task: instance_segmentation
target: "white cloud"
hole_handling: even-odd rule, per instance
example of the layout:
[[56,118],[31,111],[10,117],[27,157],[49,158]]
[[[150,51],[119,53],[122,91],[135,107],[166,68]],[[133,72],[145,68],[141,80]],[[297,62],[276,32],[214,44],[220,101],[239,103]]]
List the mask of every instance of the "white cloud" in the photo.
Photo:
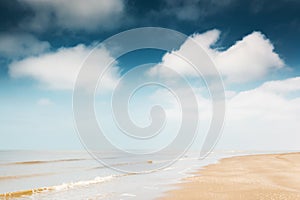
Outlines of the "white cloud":
[[[236,42],[234,45],[223,51],[210,47],[218,41],[220,35],[220,31],[214,29],[214,30],[209,31],[202,34],[195,34],[185,41],[179,49],[170,53],[165,54],[162,60],[162,65],[170,67],[180,73],[186,75],[195,76],[196,74],[192,66],[180,58],[175,54],[184,55],[191,55],[196,58],[198,57],[197,63],[203,64],[201,56],[191,41],[195,41],[203,47],[203,48],[212,59],[216,65],[217,68],[225,80],[231,82],[245,82],[255,80],[264,76],[270,71],[284,67],[284,63],[280,58],[278,54],[274,52],[274,47],[270,41],[260,32],[254,32],[246,36],[241,40]],[[152,73],[156,72],[167,76],[168,74],[164,73],[164,67],[157,65],[151,71]],[[207,71],[203,71],[204,74],[210,73],[209,68]]]
[[[227,100],[225,125],[223,131],[222,137],[218,145],[219,149],[252,150],[294,150],[299,149],[300,134],[296,131],[300,129],[300,76],[283,80],[268,81],[256,88],[240,92],[234,91],[225,91],[225,95]],[[165,78],[170,78],[166,66],[171,68],[183,75],[189,77],[193,77],[197,75],[189,64],[180,59],[177,54],[187,55],[191,53],[193,58],[198,57],[201,64],[201,57],[191,43],[192,39],[199,43],[204,49],[214,60],[222,76],[227,82],[231,81],[237,83],[248,81],[252,81],[262,77],[274,70],[282,68],[285,64],[274,50],[272,43],[262,34],[258,32],[254,32],[246,36],[227,49],[222,51],[211,47],[219,38],[220,32],[217,30],[212,30],[202,34],[194,34],[176,51],[164,55],[161,65],[156,66],[150,70],[151,73],[161,75]],[[208,125],[212,110],[208,103],[209,99],[203,98],[202,94],[197,94],[198,98],[198,105],[203,105],[199,110],[203,117],[199,118],[206,123]],[[202,144],[204,138],[202,134],[196,145]],[[173,115],[180,114],[175,111]],[[208,70],[203,73],[211,72]]]
[[249,35],[245,36],[242,40],[236,42],[235,44],[225,51],[221,52],[215,51],[216,56],[215,54],[214,58],[217,66],[223,75],[224,74],[231,81],[235,82],[239,82],[248,81],[254,79],[260,78],[265,75],[270,71],[274,69],[278,69],[284,67],[284,62],[280,58],[278,54],[274,52],[274,47],[270,41],[262,33],[258,32],[254,32]]
[[45,0],[41,1],[35,0],[22,0],[20,2],[32,8],[34,12],[34,17],[29,19],[23,26],[29,26],[35,30],[42,31],[49,26],[56,26],[64,29],[79,30],[92,31],[98,29],[98,28],[107,29],[114,27],[123,14],[124,8],[124,4],[122,0],[84,0],[86,1],[78,0],[74,0],[70,1],[66,0]]
[[[195,47],[194,42],[195,40],[199,44],[206,50],[211,52],[210,54],[214,53],[208,48],[211,44],[216,42],[219,36],[220,32],[217,30],[212,30],[202,34],[195,34],[190,37],[180,46],[179,50],[174,51],[169,53],[167,53],[163,56],[162,61],[159,65],[154,66],[150,71],[150,74],[160,74],[166,77],[170,76],[169,70],[164,67],[169,67],[177,72],[182,75],[197,76],[197,74],[194,69],[192,65],[184,60],[178,55],[184,56],[185,55],[190,55],[194,58],[197,58],[197,60],[192,60],[198,63],[196,64],[203,64],[202,60],[203,56],[207,56],[206,54],[198,52],[198,47]],[[209,68],[201,68],[207,70],[205,73],[210,73]]]
[[[86,46],[81,44],[74,47],[68,48],[61,48],[54,52],[46,53],[40,56],[30,57],[23,60],[14,62],[9,65],[9,72],[11,76],[15,78],[22,77],[30,77],[37,80],[45,86],[50,89],[73,89],[74,84],[82,64],[85,59],[90,52],[93,48],[93,46]],[[96,79],[99,71],[104,70],[104,67],[113,60],[108,51],[104,48],[96,48],[91,56],[89,57],[88,62],[91,70],[87,75],[84,85],[88,87],[91,82]],[[118,76],[119,76],[117,67],[113,66],[105,75],[102,82],[104,88],[111,88],[116,81]]]
[[36,38],[33,36],[29,34],[0,34],[0,55],[7,58],[17,58],[31,55],[37,55],[46,51],[49,50],[50,46],[49,42],[44,41],[40,41]]
[[279,94],[286,94],[290,92],[299,91],[300,89],[300,77],[293,77],[295,78],[291,78],[283,80],[271,81],[264,83],[261,87],[262,90],[272,92]]
[[[300,128],[300,76],[283,80],[269,81],[254,89],[239,92],[231,91],[225,91],[227,98],[226,115],[225,124],[220,142],[217,147],[221,149],[240,150],[299,150],[299,145],[300,135],[298,131]],[[212,106],[210,101],[207,97],[203,97],[202,92],[194,88],[198,99],[200,119],[199,138],[195,145],[198,149],[202,143],[212,115]],[[171,119],[181,114],[176,107],[177,102],[170,98],[162,91],[154,94],[158,101],[169,102],[166,112]],[[186,106],[190,105],[188,97],[182,100]],[[176,125],[181,124],[177,120]],[[190,108],[195,110],[195,107]]]
[[299,145],[300,135],[298,131],[300,128],[300,90],[299,85],[300,77],[296,77],[283,80],[273,81],[269,81],[254,89],[237,93],[232,99],[228,100],[227,107],[227,116],[222,138],[219,145],[219,148],[233,149],[262,150],[299,150]]
[[292,119],[298,118],[300,111],[300,99],[299,95],[293,98],[289,97],[290,93],[300,92],[300,77],[296,77],[283,80],[265,82],[264,84],[257,88],[250,90],[241,92],[234,96],[228,103],[228,118],[231,119],[236,120],[256,118],[269,120],[280,119]]

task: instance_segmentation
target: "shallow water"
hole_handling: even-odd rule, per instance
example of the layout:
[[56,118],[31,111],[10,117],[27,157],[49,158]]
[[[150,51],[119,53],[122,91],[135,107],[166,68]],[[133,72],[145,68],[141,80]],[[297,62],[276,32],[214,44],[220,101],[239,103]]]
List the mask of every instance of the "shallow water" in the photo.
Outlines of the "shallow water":
[[[198,153],[189,153],[172,165],[152,173],[140,174],[119,172],[104,166],[92,158],[87,152],[62,152],[40,151],[0,151],[0,194],[11,193],[13,199],[106,199],[154,199],[173,187],[172,184],[179,182],[183,177],[192,176],[192,172],[206,165],[217,162],[221,158],[239,155],[253,154],[250,152],[223,152],[213,153],[203,160],[198,160]],[[135,158],[124,158],[117,155],[107,154],[107,159],[112,159],[115,166],[122,165],[127,165],[134,169],[157,164],[163,158],[151,158],[151,162],[146,161],[150,159],[145,158],[146,162],[136,162]]]

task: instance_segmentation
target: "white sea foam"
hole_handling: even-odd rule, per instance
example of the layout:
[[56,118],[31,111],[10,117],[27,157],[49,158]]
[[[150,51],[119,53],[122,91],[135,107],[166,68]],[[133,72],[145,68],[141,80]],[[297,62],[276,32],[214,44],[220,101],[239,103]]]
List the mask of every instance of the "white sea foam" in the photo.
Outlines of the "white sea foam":
[[55,190],[63,190],[72,189],[76,187],[83,187],[88,186],[92,184],[97,184],[105,182],[110,181],[117,177],[116,175],[109,175],[111,176],[101,177],[97,177],[92,180],[80,181],[67,183],[63,183],[63,184],[51,187],[49,187]]

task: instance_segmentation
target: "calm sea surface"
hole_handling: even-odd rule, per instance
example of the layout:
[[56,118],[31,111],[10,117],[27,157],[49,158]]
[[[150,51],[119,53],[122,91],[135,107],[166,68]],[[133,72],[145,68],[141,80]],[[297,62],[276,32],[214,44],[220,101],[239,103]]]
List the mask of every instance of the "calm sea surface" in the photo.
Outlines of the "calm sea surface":
[[[139,174],[119,172],[104,166],[100,163],[92,158],[87,152],[64,152],[42,151],[0,151],[0,194],[9,193],[16,199],[73,199],[154,199],[160,196],[166,191],[172,189],[172,184],[179,182],[183,177],[192,176],[192,172],[206,165],[217,162],[221,158],[239,155],[252,154],[249,152],[227,152],[211,153],[205,160],[198,160],[198,153],[190,153],[180,159],[172,165],[152,173],[143,174]],[[136,162],[134,158],[126,158],[116,155],[108,154],[106,159],[112,159],[115,166],[122,165],[127,165],[133,168],[147,167],[149,165],[155,165],[157,161],[161,161],[161,158],[152,158],[144,162]]]

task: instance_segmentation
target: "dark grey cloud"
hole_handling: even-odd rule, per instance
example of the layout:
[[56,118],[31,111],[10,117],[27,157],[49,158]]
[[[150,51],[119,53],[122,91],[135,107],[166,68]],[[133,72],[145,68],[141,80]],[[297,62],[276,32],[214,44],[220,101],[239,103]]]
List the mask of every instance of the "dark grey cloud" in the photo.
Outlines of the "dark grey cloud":
[[[280,54],[284,54],[288,61],[295,63],[299,60],[297,50],[299,50],[300,42],[299,38],[300,30],[299,26],[300,16],[300,1],[294,0],[280,0],[276,1],[266,0],[245,0],[241,1],[235,0],[153,0],[149,1],[133,0],[90,0],[84,1],[76,0],[72,1],[62,0],[45,0],[41,1],[35,0],[4,0],[0,2],[0,21],[1,25],[0,30],[0,34],[5,35],[21,36],[30,35],[31,39],[26,42],[27,47],[30,41],[37,44],[37,41],[47,41],[53,49],[57,49],[63,46],[70,47],[81,43],[88,45],[95,41],[100,41],[119,32],[132,28],[147,26],[155,26],[169,28],[177,30],[189,35],[198,32],[202,32],[216,28],[222,31],[222,35],[220,41],[224,47],[233,46],[233,42],[254,31],[260,31],[273,41]],[[25,42],[17,42],[21,45]]]
[[16,59],[24,57],[29,56],[37,55],[46,51],[50,49],[50,45],[49,42],[45,41],[41,41],[32,35],[28,34],[11,33],[7,34],[3,33],[5,34],[0,34],[0,57],[4,57],[8,59]]
[[165,4],[164,8],[161,10],[160,14],[164,13],[168,15],[172,15],[176,17],[177,19],[182,20],[199,20],[199,18],[205,17],[210,15],[215,14],[221,9],[225,9],[228,6],[232,5],[236,1],[234,0],[183,0],[164,0]]
[[33,15],[26,18],[20,25],[24,28],[28,28],[32,30],[41,32],[47,30],[51,27],[62,29],[76,30],[78,31],[83,30],[88,32],[97,30],[102,29],[111,29],[118,25],[119,21],[124,13],[124,4],[123,0],[84,0],[86,1],[78,0],[74,0],[70,1],[66,0],[45,0],[41,1],[33,0],[19,0],[19,3],[25,6],[33,11]]

